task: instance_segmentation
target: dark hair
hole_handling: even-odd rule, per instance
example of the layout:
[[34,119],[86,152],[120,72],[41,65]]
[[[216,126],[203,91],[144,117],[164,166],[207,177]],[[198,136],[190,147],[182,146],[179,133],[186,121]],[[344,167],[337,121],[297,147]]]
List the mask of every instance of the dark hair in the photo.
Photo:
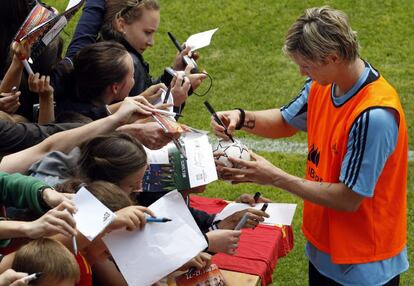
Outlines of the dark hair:
[[124,79],[128,72],[128,68],[124,62],[125,57],[129,55],[123,45],[112,41],[105,41],[89,45],[80,50],[75,56],[73,60],[73,65],[74,69],[73,73],[76,86],[76,93],[79,98],[85,100],[97,100],[101,99],[102,94],[107,87],[114,83],[120,82]]
[[87,124],[93,121],[92,119],[80,113],[73,111],[63,111],[56,116],[55,123],[78,123]]
[[100,180],[89,182],[85,182],[84,180],[77,178],[73,178],[55,187],[57,191],[67,193],[76,193],[83,186],[101,202],[112,211],[115,212],[121,209],[132,205],[133,201],[126,192],[121,189],[116,185],[112,183],[105,181]]
[[91,181],[98,180],[104,180],[112,183],[117,184],[123,179],[132,173],[147,165],[147,155],[142,145],[138,140],[126,133],[116,132],[111,134],[98,136],[81,145],[81,155],[78,162],[79,167],[78,172],[80,177],[84,177]]

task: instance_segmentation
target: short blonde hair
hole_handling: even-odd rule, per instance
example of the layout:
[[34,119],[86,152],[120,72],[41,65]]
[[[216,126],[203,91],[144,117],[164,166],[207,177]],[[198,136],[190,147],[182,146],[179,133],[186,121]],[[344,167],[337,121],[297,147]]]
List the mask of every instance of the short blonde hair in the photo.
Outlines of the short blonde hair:
[[351,29],[346,13],[326,6],[322,7],[310,8],[305,11],[288,30],[283,49],[284,52],[289,55],[296,53],[311,61],[319,63],[323,63],[328,55],[335,52],[342,60],[353,61],[359,57],[359,45],[357,39],[356,32]]
[[32,285],[37,285],[46,280],[58,281],[69,280],[74,281],[76,284],[80,278],[80,272],[78,264],[73,254],[64,246],[58,241],[48,238],[39,238],[41,239],[34,240],[23,246],[17,251],[16,251],[12,266],[15,271],[21,272],[25,272],[30,274],[39,272],[43,273],[41,277],[30,284]]

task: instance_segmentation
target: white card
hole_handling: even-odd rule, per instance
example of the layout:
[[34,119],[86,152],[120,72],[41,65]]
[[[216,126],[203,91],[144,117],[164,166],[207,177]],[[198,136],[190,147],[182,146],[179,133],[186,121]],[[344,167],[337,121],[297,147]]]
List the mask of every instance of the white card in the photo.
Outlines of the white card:
[[[274,224],[291,225],[292,221],[295,211],[297,204],[273,203],[268,203],[268,206],[266,210],[270,217],[265,219],[263,223],[266,224]],[[218,214],[216,215],[215,220],[221,220],[231,215],[236,212],[250,208],[261,209],[264,203],[259,203],[252,207],[250,205],[242,203],[230,203]]]
[[211,41],[211,39],[213,35],[218,29],[218,28],[195,34],[190,36],[185,43],[186,47],[190,47],[191,51],[194,51],[209,45]]
[[77,230],[81,232],[87,239],[91,241],[105,229],[116,217],[116,215],[95,197],[83,186],[75,195],[73,199],[75,205],[78,211],[74,214],[74,218],[76,222],[76,226]]
[[163,223],[147,223],[143,230],[130,232],[125,230],[114,231],[106,235],[103,239],[125,279],[129,285],[135,286],[142,285],[150,285],[174,271],[199,253],[207,247],[207,243],[192,216],[181,194],[176,191],[172,191],[161,198],[149,207],[155,213],[157,217],[166,217],[172,219],[172,221]]

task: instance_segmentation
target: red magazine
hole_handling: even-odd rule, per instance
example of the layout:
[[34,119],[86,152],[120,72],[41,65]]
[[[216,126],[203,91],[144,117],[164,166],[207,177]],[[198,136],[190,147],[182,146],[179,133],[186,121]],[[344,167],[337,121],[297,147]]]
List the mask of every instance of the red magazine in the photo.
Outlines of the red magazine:
[[176,278],[176,285],[179,286],[226,286],[228,285],[218,267],[216,264],[211,264],[207,269],[192,271],[194,272],[187,272],[181,275]]
[[20,28],[17,33],[15,37],[15,41],[19,42],[23,42],[27,41],[30,45],[34,43],[46,30],[52,23],[56,15],[53,10],[50,9],[38,2],[37,2],[35,6],[28,15]]
[[[36,4],[29,14],[16,34],[14,40],[18,42],[26,42],[31,45],[39,41],[42,36],[54,28],[54,34],[48,37],[53,38],[63,29],[69,19],[80,9],[85,0],[70,0],[66,9],[62,14],[59,14],[39,1],[36,1]],[[56,28],[55,26],[59,21],[60,23]],[[46,45],[49,43],[45,43]]]

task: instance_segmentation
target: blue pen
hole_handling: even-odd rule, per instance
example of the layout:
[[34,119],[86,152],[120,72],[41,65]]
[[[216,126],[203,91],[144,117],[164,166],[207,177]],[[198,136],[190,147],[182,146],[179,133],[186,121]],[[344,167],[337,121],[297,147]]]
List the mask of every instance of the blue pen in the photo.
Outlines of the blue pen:
[[172,219],[167,218],[163,217],[165,218],[157,218],[151,217],[147,217],[146,220],[148,222],[157,222],[162,223],[172,221]]

